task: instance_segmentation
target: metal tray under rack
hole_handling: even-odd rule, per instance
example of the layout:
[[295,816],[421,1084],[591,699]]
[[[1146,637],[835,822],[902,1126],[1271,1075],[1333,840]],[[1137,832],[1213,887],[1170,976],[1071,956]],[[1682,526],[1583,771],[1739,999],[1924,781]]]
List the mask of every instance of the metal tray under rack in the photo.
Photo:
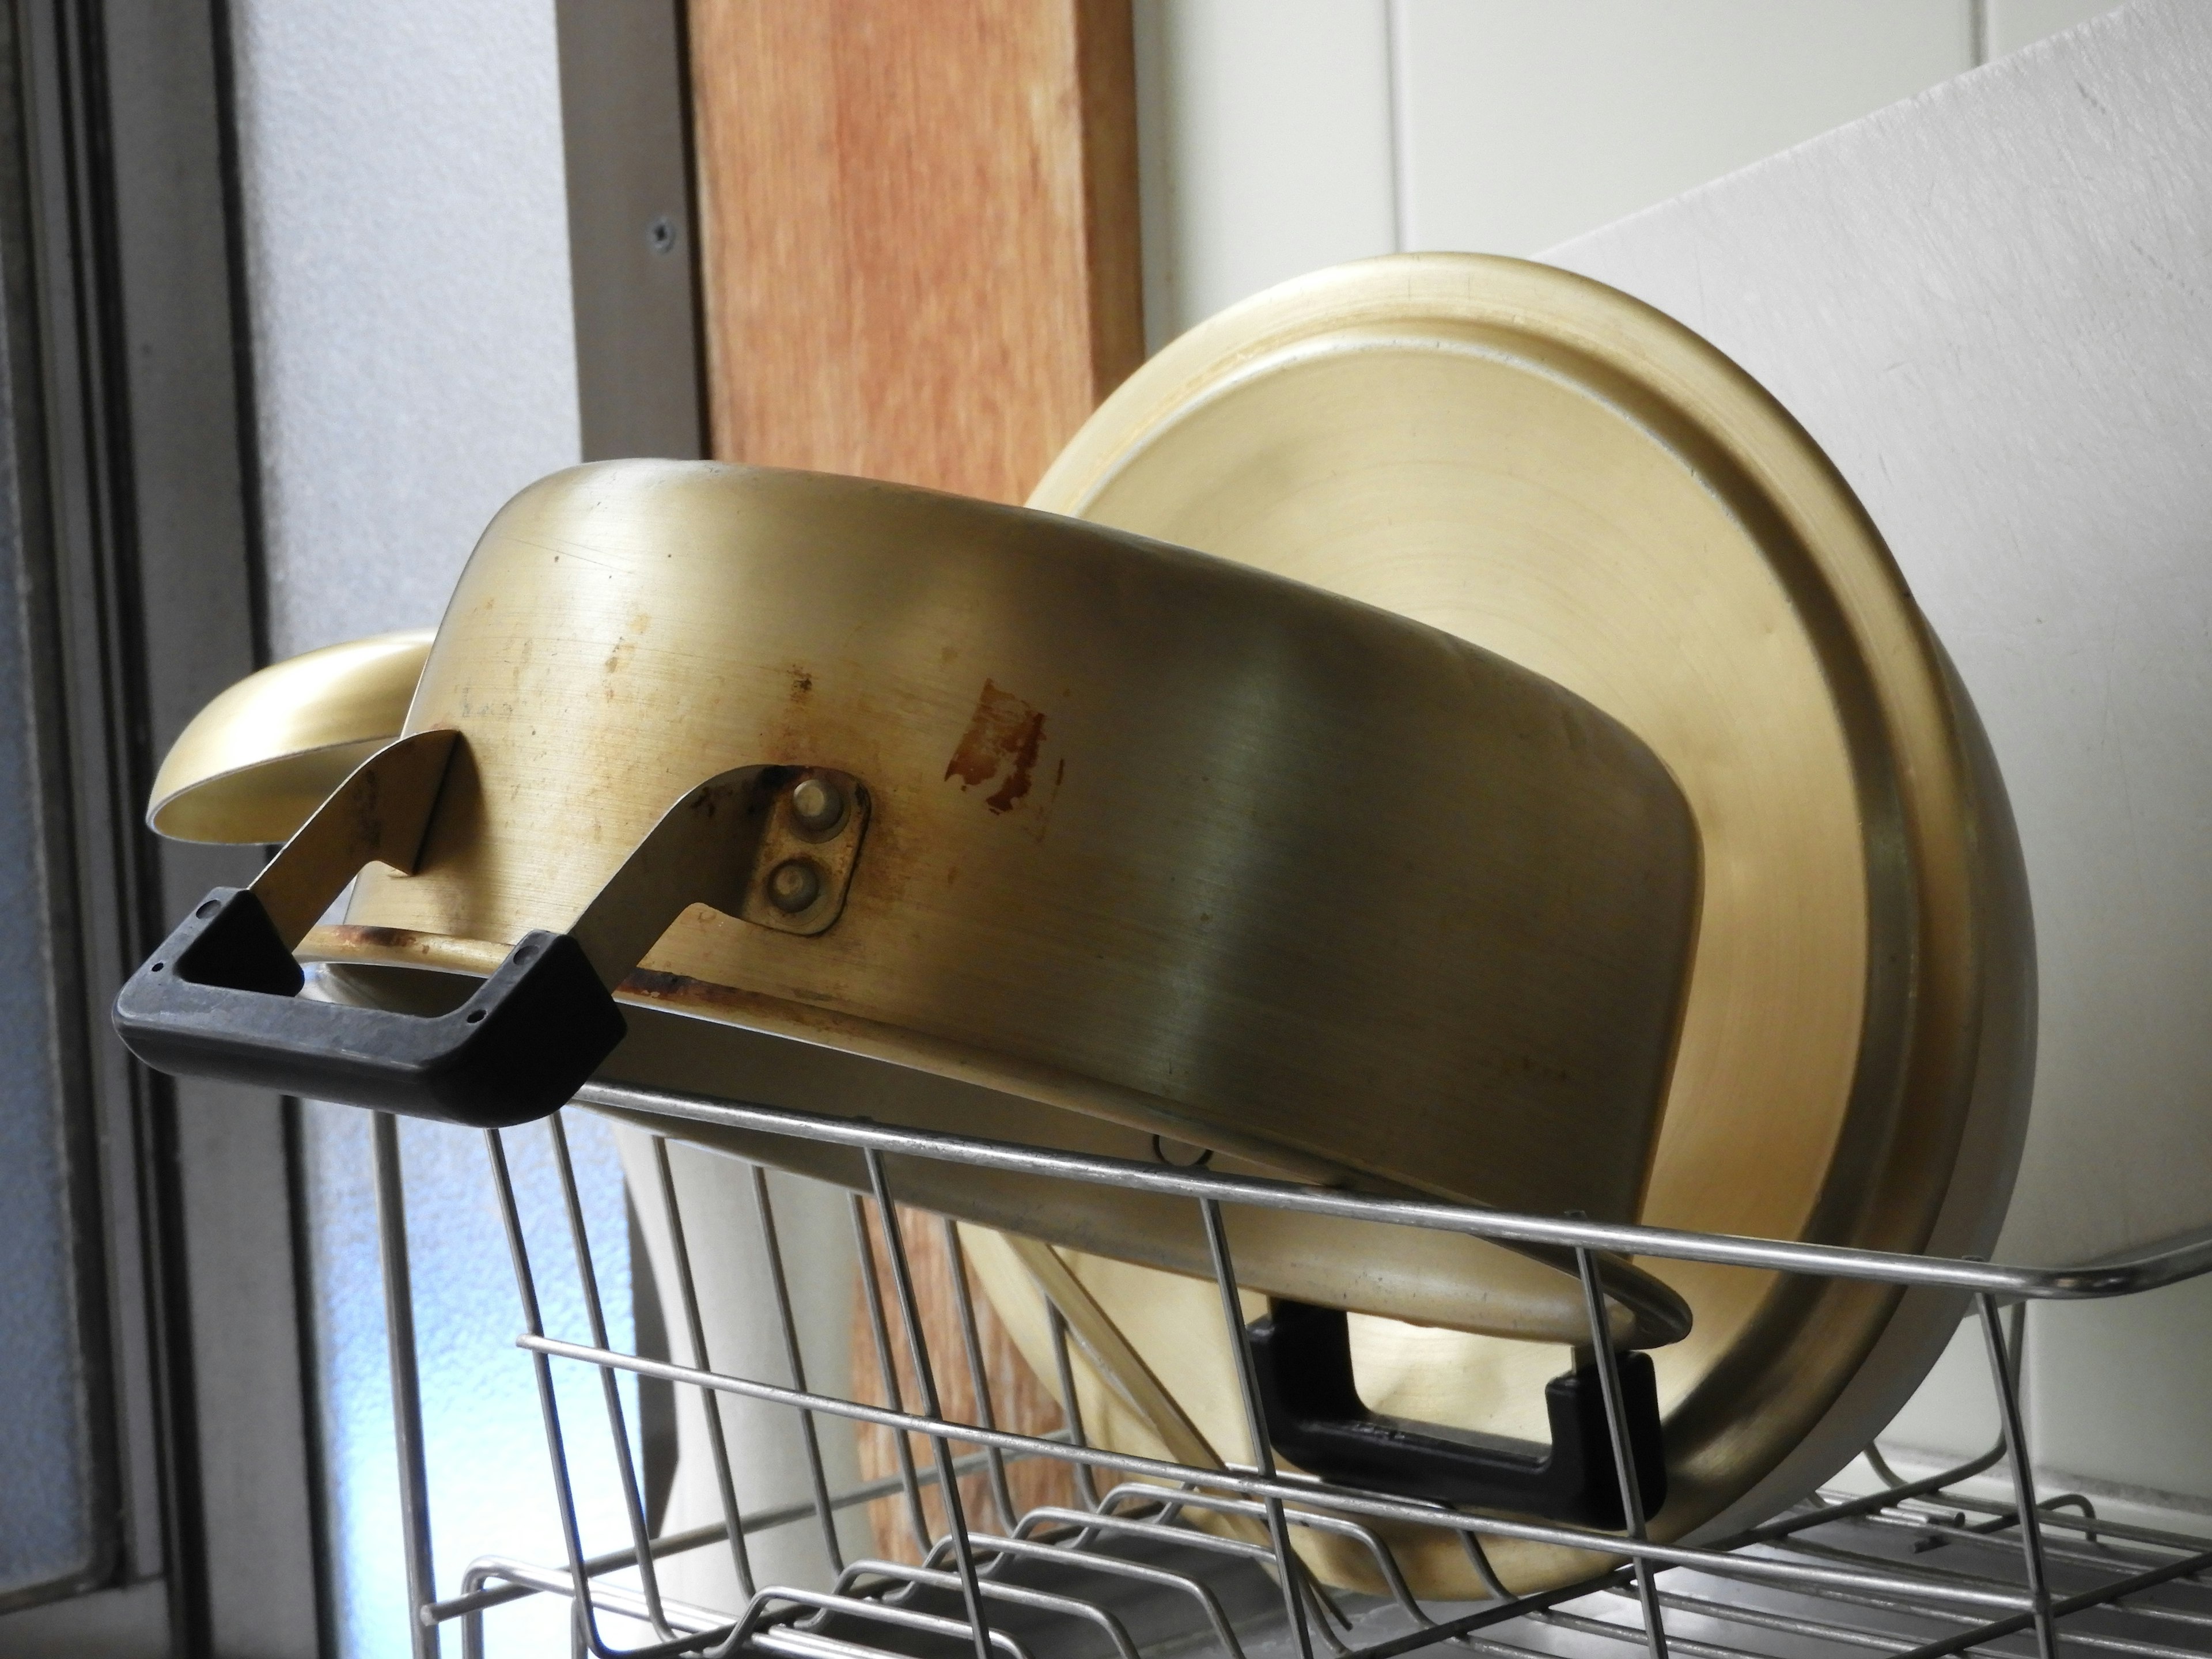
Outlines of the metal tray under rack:
[[[526,1597],[570,1598],[574,1650],[603,1655],[776,1653],[804,1659],[1150,1659],[1172,1652],[1239,1659],[1385,1659],[1439,1644],[1488,1654],[1790,1655],[2109,1652],[2152,1656],[2212,1652],[2212,1539],[2113,1521],[2074,1494],[2038,1498],[2017,1389],[2027,1301],[2128,1296],[2212,1271],[2212,1237],[2197,1236],[2121,1263],[2038,1269],[1499,1212],[1281,1185],[1190,1168],[1132,1164],[669,1093],[595,1085],[579,1098],[681,1129],[685,1121],[856,1148],[873,1183],[873,1206],[852,1200],[854,1223],[874,1231],[887,1272],[858,1275],[877,1340],[903,1343],[913,1395],[902,1399],[888,1349],[878,1354],[892,1406],[775,1377],[642,1357],[611,1346],[591,1273],[581,1274],[592,1342],[549,1336],[503,1138],[551,1133],[578,1262],[591,1259],[561,1122],[485,1134],[538,1387],[566,1560],[477,1557],[455,1585],[434,1584],[398,1125],[380,1113],[373,1135],[409,1589],[417,1654],[437,1655],[447,1626],[480,1656],[487,1612]],[[1275,1468],[1237,1297],[1221,1206],[1252,1204],[1563,1247],[1580,1263],[1627,1528],[1613,1533],[1474,1513],[1329,1486]],[[1753,1531],[1699,1547],[1645,1540],[1618,1364],[1598,1297],[1597,1251],[1951,1290],[1971,1297],[1981,1328],[2002,1432],[1985,1455],[1922,1479],[1902,1480],[1869,1448],[1872,1492],[1823,1494]],[[1131,1456],[1087,1443],[1079,1411],[1056,1433],[1019,1433],[995,1424],[965,1271],[952,1249],[961,1352],[931,1353],[886,1158],[919,1158],[1145,1188],[1190,1200],[1206,1225],[1257,1460],[1222,1470]],[[720,1477],[720,1519],[652,1536],[616,1376],[623,1373],[785,1409],[805,1431],[813,1494],[805,1502],[739,1512],[718,1410],[706,1413]],[[1406,1521],[1456,1530],[1475,1570],[1489,1581],[1484,1540],[1521,1539],[1596,1549],[1622,1565],[1542,1594],[1449,1603],[1417,1599],[1374,1524]],[[586,1556],[568,1468],[583,1428],[562,1411],[553,1372],[574,1364],[597,1370],[631,1544]],[[813,1432],[818,1417],[892,1430],[900,1467],[885,1479],[831,1489]],[[838,1571],[828,1588],[755,1583],[748,1542],[789,1527],[818,1527]],[[928,1547],[917,1562],[856,1559],[836,1544],[838,1511],[896,1498]],[[1291,1552],[1297,1528],[1330,1532],[1366,1554],[1388,1595],[1358,1595],[1322,1586]],[[705,1548],[731,1553],[744,1604],[708,1608],[665,1593],[660,1564]],[[664,1144],[654,1152],[677,1249],[675,1352],[701,1361],[706,1340]],[[1016,1510],[1007,1466],[1039,1457],[1071,1468],[1076,1500]],[[794,1357],[788,1290],[771,1210],[762,1206],[775,1307]],[[974,1423],[948,1416],[936,1380],[963,1366],[978,1405]],[[1064,1399],[1073,1400],[1066,1330],[1054,1321]],[[1243,1519],[1206,1531],[1190,1523],[1206,1512]],[[972,1476],[984,1482],[984,1513],[961,1490]]]

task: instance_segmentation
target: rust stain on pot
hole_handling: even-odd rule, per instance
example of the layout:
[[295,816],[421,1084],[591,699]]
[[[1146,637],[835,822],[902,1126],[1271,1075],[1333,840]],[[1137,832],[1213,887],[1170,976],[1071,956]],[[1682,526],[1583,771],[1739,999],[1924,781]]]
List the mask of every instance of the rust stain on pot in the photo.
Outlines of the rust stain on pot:
[[1002,690],[987,678],[967,730],[945,769],[945,780],[960,779],[964,790],[998,780],[1000,785],[984,801],[990,811],[1002,814],[1013,809],[1031,789],[1033,772],[1044,735],[1045,715],[1029,703]]

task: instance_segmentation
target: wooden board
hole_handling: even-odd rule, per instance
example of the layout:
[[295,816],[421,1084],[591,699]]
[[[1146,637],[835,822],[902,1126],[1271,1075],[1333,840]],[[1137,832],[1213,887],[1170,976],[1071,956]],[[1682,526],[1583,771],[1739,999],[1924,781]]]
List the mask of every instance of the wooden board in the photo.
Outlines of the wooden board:
[[1133,56],[1128,0],[695,0],[691,40],[711,423],[718,458],[871,476],[1018,502],[1082,419],[1142,357]]
[[[1024,1358],[972,1270],[967,1279],[982,1366],[980,1380],[965,1346],[945,1220],[902,1205],[896,1208],[941,1413],[946,1419],[1043,1436],[1061,1429],[1066,1421],[1053,1389]],[[959,1480],[963,1515],[971,1531],[1011,1535],[1018,1519],[1042,1504],[1068,1505],[1079,1497],[1070,1467],[1043,1458],[1024,1458],[1006,1463],[1007,1504],[999,1504],[988,1472]],[[902,1320],[878,1206],[867,1203],[871,1257],[884,1304],[885,1329],[901,1409],[921,1413],[924,1396]],[[864,1294],[856,1300],[850,1340],[853,1398],[872,1404],[891,1404],[872,1320]],[[911,1563],[923,1559],[910,1503],[902,1495],[871,1504],[869,1518],[878,1556]],[[892,1431],[872,1425],[858,1425],[855,1442],[863,1475],[872,1480],[902,1473]],[[946,1528],[940,1487],[920,1490],[921,1512],[932,1538],[943,1538]],[[933,1471],[936,1449],[925,1437],[908,1435],[906,1449],[915,1471]],[[957,1459],[966,1459],[982,1449],[957,1439],[951,1447]],[[1072,1344],[1073,1364],[1085,1364]]]
[[[1019,503],[1084,418],[1143,358],[1133,55],[1129,0],[693,0],[690,15],[697,201],[713,454],[721,459],[870,476]],[[963,1352],[946,1259],[933,1223],[909,1215],[917,1297],[949,1416],[973,1418],[975,1390],[951,1358]],[[1060,1426],[1060,1409],[981,1310],[988,1385],[1001,1426],[1041,1434]],[[1030,1462],[1012,1470],[1019,1507],[1072,1497],[1066,1469]],[[887,1501],[871,1513],[879,1552],[917,1558],[903,1505]],[[881,1397],[864,1304],[854,1314],[854,1387],[868,1400]],[[863,1474],[875,1479],[896,1468],[890,1433],[865,1428],[858,1437]],[[1000,1525],[980,1478],[962,1483],[971,1524]]]

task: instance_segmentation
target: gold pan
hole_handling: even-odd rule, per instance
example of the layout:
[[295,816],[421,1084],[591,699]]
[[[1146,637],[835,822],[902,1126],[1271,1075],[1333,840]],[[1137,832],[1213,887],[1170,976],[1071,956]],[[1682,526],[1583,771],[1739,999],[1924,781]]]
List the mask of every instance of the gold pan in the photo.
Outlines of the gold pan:
[[[422,672],[404,731],[458,733],[412,874],[374,864],[360,874],[344,924],[307,940],[344,996],[393,1006],[434,1006],[436,975],[485,975],[528,929],[573,930],[625,1003],[633,1033],[600,1075],[1139,1158],[1171,1142],[1215,1151],[1224,1168],[1525,1208],[1628,1217],[1638,1208],[1674,1049],[1698,882],[1696,836],[1680,792],[1646,746],[1577,695],[1440,630],[1237,564],[1059,518],[882,484],[704,464],[619,462],[574,469],[532,485],[501,512],[472,555]],[[1232,1237],[1250,1283],[1272,1293],[1441,1324],[1568,1340],[1579,1326],[1576,1285],[1559,1262],[1453,1237],[1240,1216]],[[1187,1273],[1208,1271],[1190,1206],[1068,1183],[1006,1181],[921,1160],[892,1171],[910,1202]],[[699,786],[767,767],[769,842],[749,881],[641,851]],[[1622,1339],[1643,1345],[1682,1334],[1680,1302],[1625,1267],[1612,1277]],[[702,1130],[700,1139],[858,1186],[857,1162],[836,1150]],[[816,834],[796,793],[809,781],[842,790],[850,811]],[[803,903],[779,913],[768,884],[794,862],[814,872]],[[224,748],[196,725],[178,750]]]
[[[2003,1215],[2024,1126],[2033,1054],[2033,947],[2023,878],[2006,799],[1973,712],[1866,514],[1811,439],[1747,375],[1685,328],[1617,291],[1546,267],[1475,256],[1411,256],[1357,264],[1289,283],[1215,318],[1156,356],[1100,409],[1041,484],[1031,504],[1200,549],[1427,622],[1543,674],[1609,713],[1651,745],[1685,792],[1702,836],[1705,875],[1680,1052],[1640,1218],[1657,1225],[1911,1251],[1985,1252]],[[1671,1480],[1656,1536],[1717,1536],[1776,1512],[1832,1473],[1887,1423],[1942,1350],[1960,1310],[1947,1298],[1685,1264],[1644,1262],[1694,1310],[1690,1339],[1656,1354]],[[1567,1356],[1540,1345],[1354,1317],[1355,1368],[1366,1402],[1383,1413],[1541,1441],[1540,1390]],[[1207,1441],[1233,1459],[1248,1448],[1212,1288],[1114,1261],[1073,1258],[1072,1270]],[[979,1238],[970,1253],[1041,1376],[1054,1377],[1036,1279]],[[1395,1540],[1422,1594],[1481,1595],[1455,1539],[1431,1531]],[[1102,1442],[1158,1455],[1164,1441],[1121,1395],[1085,1377],[1085,1422]],[[1590,1571],[1589,1557],[1492,1541],[1508,1581],[1529,1588]],[[1339,1583],[1370,1583],[1364,1559],[1300,1529],[1320,1571]]]

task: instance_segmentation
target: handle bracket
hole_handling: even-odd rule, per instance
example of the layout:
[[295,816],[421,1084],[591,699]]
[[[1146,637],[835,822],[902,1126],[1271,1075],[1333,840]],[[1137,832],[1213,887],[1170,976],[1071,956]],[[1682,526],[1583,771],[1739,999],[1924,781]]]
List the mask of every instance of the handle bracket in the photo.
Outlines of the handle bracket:
[[[1267,1428],[1276,1452],[1309,1473],[1337,1484],[1464,1507],[1503,1510],[1614,1530],[1626,1525],[1600,1376],[1593,1361],[1552,1380],[1545,1390],[1553,1443],[1544,1446],[1376,1413],[1358,1396],[1351,1362],[1347,1317],[1341,1310],[1275,1299],[1249,1333]],[[1666,1497],[1666,1464],[1653,1366],[1647,1353],[1625,1351],[1617,1357],[1639,1487],[1647,1512],[1656,1513]]]
[[[868,817],[869,794],[855,778],[817,769],[762,766],[735,769],[699,786],[671,807],[565,933],[529,932],[465,1004],[430,1018],[308,998],[293,949],[362,866],[373,860],[413,874],[459,734],[446,729],[398,738],[358,767],[245,890],[216,889],[124,986],[114,1007],[115,1026],[128,1048],[156,1070],[235,1080],[281,1091],[481,1127],[512,1126],[546,1115],[565,1104],[627,1034],[612,992],[684,909],[695,902],[791,933],[819,934],[836,921]],[[777,888],[779,872],[801,879]]]

